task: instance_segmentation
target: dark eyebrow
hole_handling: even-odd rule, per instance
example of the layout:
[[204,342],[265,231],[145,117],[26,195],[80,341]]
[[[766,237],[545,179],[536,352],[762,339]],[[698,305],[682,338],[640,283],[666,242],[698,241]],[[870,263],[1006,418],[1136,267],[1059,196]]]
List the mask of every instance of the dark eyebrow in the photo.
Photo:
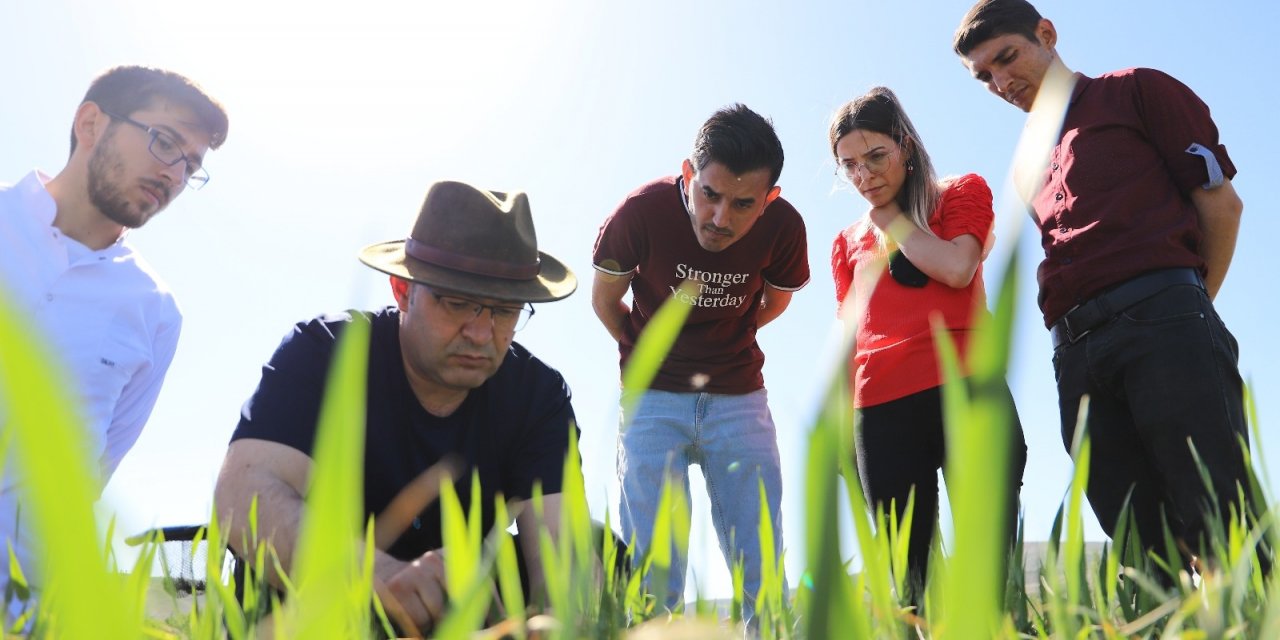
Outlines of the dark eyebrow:
[[181,145],[187,144],[187,140],[178,130],[166,125],[158,125],[152,124],[152,128],[163,132],[167,135],[171,137]]
[[518,310],[524,307],[525,303],[514,301],[500,300],[490,303],[483,302],[464,295],[452,293],[443,293],[439,291],[432,291],[441,299],[448,298],[463,301],[481,306],[499,308],[503,309]]
[[[186,146],[188,143],[187,139],[177,130],[167,125],[152,125],[153,129],[160,131],[171,137],[177,142],[179,146]],[[183,153],[187,158],[187,160],[192,162],[199,167],[203,165],[203,154],[188,154],[184,149]]]
[[[1008,63],[1010,58],[1015,52],[1015,45],[1009,44],[992,58],[992,64],[1001,65]],[[986,70],[981,72],[973,73],[973,77],[977,80],[982,82],[986,82],[991,78],[991,74]]]
[[701,188],[704,194],[709,197],[715,197],[721,195],[713,189],[703,184]]
[[[878,151],[884,151],[886,147],[883,145],[879,145],[869,149],[868,149],[864,156],[868,156]],[[857,157],[839,157],[839,162],[847,162],[851,160],[855,160]]]
[[993,58],[993,62],[999,63],[1003,63],[1008,61],[1014,51],[1015,47],[1012,45],[1008,45],[1003,49]]

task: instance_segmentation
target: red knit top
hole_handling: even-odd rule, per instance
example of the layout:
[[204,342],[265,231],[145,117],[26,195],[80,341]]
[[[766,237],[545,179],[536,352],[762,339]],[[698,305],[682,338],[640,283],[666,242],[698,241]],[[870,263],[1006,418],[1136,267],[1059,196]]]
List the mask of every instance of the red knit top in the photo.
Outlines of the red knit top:
[[[862,407],[885,403],[942,384],[929,318],[938,314],[956,342],[963,362],[976,312],[987,312],[981,264],[967,287],[956,289],[932,279],[922,288],[909,287],[896,282],[886,270],[887,251],[879,245],[869,219],[863,218],[839,233],[833,242],[832,268],[837,300],[841,307],[852,290],[855,301],[850,312],[859,313],[855,352],[851,356],[855,406]],[[969,233],[984,243],[994,221],[992,192],[982,178],[974,173],[949,182],[929,223],[936,236],[948,241]]]

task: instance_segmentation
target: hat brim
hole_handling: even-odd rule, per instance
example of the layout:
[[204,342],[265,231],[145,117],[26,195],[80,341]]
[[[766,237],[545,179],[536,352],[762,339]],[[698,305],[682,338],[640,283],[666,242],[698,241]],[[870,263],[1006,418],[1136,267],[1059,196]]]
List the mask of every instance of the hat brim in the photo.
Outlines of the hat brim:
[[460,293],[489,298],[519,302],[549,302],[562,299],[572,294],[577,288],[577,278],[567,266],[547,253],[539,252],[539,274],[531,280],[516,280],[475,274],[432,265],[406,256],[403,239],[371,245],[361,250],[359,258],[363,263],[379,271],[408,280]]

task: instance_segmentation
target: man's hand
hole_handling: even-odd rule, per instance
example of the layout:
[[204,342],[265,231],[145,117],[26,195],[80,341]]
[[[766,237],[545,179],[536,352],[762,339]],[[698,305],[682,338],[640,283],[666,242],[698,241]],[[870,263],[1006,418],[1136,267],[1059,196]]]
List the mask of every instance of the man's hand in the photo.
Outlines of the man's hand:
[[379,594],[386,602],[387,596],[392,597],[420,633],[427,634],[445,614],[447,598],[445,568],[442,550],[432,550],[410,562],[401,561],[384,555],[377,559],[375,571],[385,588],[385,592]]

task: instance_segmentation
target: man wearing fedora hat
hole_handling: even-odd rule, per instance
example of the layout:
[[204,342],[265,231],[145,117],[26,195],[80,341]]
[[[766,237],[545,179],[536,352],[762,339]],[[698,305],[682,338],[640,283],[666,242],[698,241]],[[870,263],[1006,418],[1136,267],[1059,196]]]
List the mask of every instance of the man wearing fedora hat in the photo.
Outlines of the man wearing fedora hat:
[[[574,292],[577,279],[563,263],[539,250],[526,194],[484,191],[459,182],[437,182],[430,187],[410,238],[366,247],[359,256],[366,265],[390,275],[396,305],[379,311],[327,315],[296,325],[266,365],[258,389],[244,407],[218,479],[215,496],[232,541],[247,540],[250,504],[257,495],[259,539],[270,541],[286,568],[289,564],[306,493],[316,423],[335,341],[350,322],[371,323],[368,369],[364,495],[365,511],[383,523],[394,499],[420,475],[443,462],[457,470],[458,493],[467,509],[473,473],[478,475],[484,530],[511,524],[494,521],[494,499],[500,494],[511,502],[521,532],[536,531],[542,524],[529,504],[535,485],[541,483],[547,525],[558,524],[562,470],[574,421],[569,390],[562,376],[512,340],[534,311],[529,303],[557,301]],[[379,532],[375,572],[419,629],[428,629],[441,615],[445,601],[440,512],[437,504],[412,508],[403,531]],[[527,586],[536,594],[542,582],[536,534],[520,539],[529,575]],[[243,557],[253,557],[253,547],[236,549]]]
[[[593,256],[596,271],[592,295],[593,309],[618,344],[624,366],[645,324],[661,304],[674,295],[694,308],[650,387],[636,398],[625,398],[618,457],[623,534],[634,538],[640,558],[649,548],[664,480],[688,498],[687,475],[689,464],[700,464],[711,503],[713,520],[726,561],[744,563],[744,617],[751,618],[761,579],[759,486],[762,482],[774,532],[775,558],[782,548],[780,466],[775,432],[762,376],[763,354],[756,341],[757,330],[780,315],[809,278],[805,230],[801,215],[779,195],[778,179],[783,165],[783,149],[770,122],[741,104],[719,110],[702,125],[680,175],[658,179],[630,193],[601,227]],[[685,561],[680,551],[686,541],[674,542],[667,606],[678,607],[684,592]],[[687,281],[696,287],[692,296],[679,287]],[[633,296],[630,306],[622,300],[629,288]]]

